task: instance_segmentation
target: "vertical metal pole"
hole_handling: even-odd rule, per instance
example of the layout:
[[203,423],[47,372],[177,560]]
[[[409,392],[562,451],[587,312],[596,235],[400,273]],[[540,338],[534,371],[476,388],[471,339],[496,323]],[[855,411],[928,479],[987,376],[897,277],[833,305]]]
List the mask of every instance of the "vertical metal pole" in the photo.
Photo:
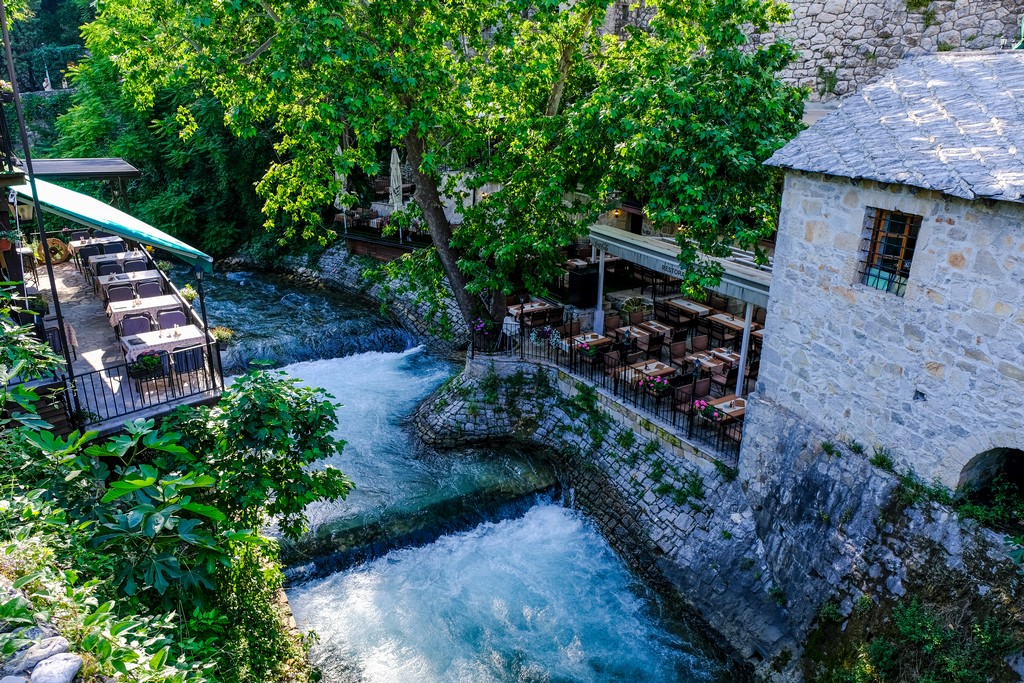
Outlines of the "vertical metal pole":
[[742,337],[739,368],[735,393],[736,397],[742,397],[745,386],[744,377],[749,349],[750,335],[753,311],[753,304],[746,302],[745,307],[745,320]]
[[[205,302],[205,293],[202,274],[198,271],[195,273],[198,284],[198,296],[200,304],[200,309],[203,326],[204,337],[207,349],[207,354],[209,359],[211,375],[215,377],[214,382],[214,389],[218,386],[216,375],[221,373],[219,357],[215,360],[212,347],[210,341],[211,334],[209,330]],[[220,384],[223,388],[223,378],[220,376]]]
[[26,173],[31,190],[36,220],[53,299],[54,308],[62,350],[66,363],[66,368],[76,413],[71,419],[72,426],[78,427],[78,417],[81,412],[81,407],[75,383],[74,371],[69,351],[68,342],[53,270],[53,264],[48,243],[48,238],[42,217],[42,212],[38,197],[33,169],[30,149],[17,79],[15,73],[5,5],[0,1],[0,35],[3,39],[6,64],[13,95],[23,150]]
[[598,290],[597,295],[596,309],[594,319],[594,331],[599,334],[603,334],[604,330],[603,293],[604,288],[605,266],[605,251],[602,247],[599,252]]

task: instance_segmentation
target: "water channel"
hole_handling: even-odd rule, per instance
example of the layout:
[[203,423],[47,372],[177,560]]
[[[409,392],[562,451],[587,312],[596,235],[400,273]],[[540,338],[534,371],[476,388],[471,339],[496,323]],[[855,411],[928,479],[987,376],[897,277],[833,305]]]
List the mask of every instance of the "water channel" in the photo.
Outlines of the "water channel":
[[732,680],[730,669],[660,598],[635,578],[587,517],[562,505],[554,473],[542,455],[508,447],[436,453],[421,446],[405,421],[418,403],[457,370],[451,363],[429,356],[411,337],[369,305],[342,294],[298,288],[279,278],[253,273],[233,273],[209,278],[207,302],[211,325],[226,325],[237,332],[225,364],[238,368],[248,359],[269,358],[287,374],[327,390],[340,403],[338,435],[348,443],[336,462],[358,485],[347,500],[310,509],[313,528],[306,542],[282,549],[289,567],[289,598],[300,628],[315,630],[320,638],[311,655],[329,683],[600,683],[618,681],[661,683]]

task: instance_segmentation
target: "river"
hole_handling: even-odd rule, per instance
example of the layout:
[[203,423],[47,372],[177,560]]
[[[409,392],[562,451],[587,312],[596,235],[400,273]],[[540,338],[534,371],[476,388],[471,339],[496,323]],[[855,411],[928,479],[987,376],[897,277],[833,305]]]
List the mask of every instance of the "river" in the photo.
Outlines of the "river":
[[555,475],[543,454],[505,446],[440,453],[422,447],[405,422],[418,403],[458,370],[451,363],[428,355],[411,337],[373,307],[344,294],[295,287],[286,280],[254,273],[232,273],[207,279],[209,323],[231,327],[237,334],[224,360],[236,370],[252,359],[267,358],[291,376],[326,390],[339,402],[337,435],[348,443],[334,463],[355,481],[357,489],[344,501],[311,507],[312,530],[303,543],[283,549],[290,567],[288,596],[300,628],[318,633],[311,655],[328,683],[561,683],[730,681],[729,667],[663,600],[634,576],[585,515],[563,506]]

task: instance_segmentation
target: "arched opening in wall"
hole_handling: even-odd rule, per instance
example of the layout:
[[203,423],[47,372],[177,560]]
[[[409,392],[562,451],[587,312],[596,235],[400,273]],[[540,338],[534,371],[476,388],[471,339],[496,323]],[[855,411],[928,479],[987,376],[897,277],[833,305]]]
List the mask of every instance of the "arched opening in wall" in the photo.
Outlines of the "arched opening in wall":
[[996,529],[1018,533],[1024,530],[1024,451],[1013,448],[996,448],[981,453],[972,458],[962,470],[957,491],[963,496],[967,509],[961,511]]

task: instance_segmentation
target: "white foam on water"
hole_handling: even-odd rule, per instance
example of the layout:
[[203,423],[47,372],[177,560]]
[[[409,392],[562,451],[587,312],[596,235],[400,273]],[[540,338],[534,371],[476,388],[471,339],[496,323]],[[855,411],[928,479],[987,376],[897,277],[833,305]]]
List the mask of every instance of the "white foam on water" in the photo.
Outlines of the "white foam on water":
[[330,682],[395,683],[509,683],[530,681],[568,683],[712,681],[717,666],[691,650],[687,642],[667,632],[651,614],[651,603],[637,594],[635,581],[589,520],[577,513],[552,504],[541,504],[519,519],[481,525],[469,532],[444,537],[429,546],[396,551],[370,563],[289,590],[290,602],[301,628],[314,630],[321,636],[312,656]]

